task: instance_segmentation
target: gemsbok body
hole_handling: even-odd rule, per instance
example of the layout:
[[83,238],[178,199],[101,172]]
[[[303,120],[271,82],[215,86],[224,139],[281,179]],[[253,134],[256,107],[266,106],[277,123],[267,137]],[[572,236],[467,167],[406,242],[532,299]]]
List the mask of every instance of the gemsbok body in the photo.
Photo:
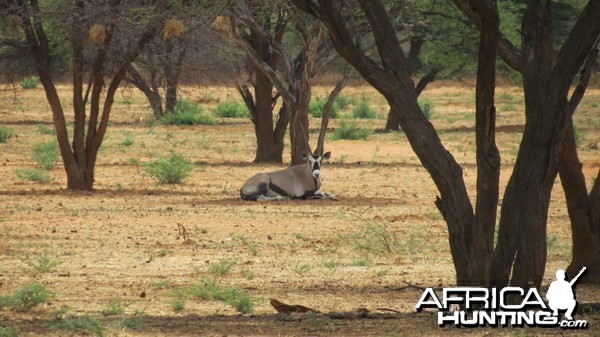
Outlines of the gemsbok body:
[[302,158],[307,161],[305,164],[296,165],[282,170],[266,173],[260,173],[255,175],[245,182],[240,191],[241,198],[252,201],[263,200],[280,200],[288,198],[315,199],[332,199],[337,200],[335,196],[320,191],[321,185],[320,177],[322,161],[330,158],[330,151],[322,155],[301,153]]

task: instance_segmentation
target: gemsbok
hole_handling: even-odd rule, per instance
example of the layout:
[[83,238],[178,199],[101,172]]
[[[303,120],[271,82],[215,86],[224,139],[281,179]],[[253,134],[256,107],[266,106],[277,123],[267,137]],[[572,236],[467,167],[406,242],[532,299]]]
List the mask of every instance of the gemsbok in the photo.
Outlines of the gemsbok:
[[330,152],[323,153],[324,138],[326,130],[326,120],[322,125],[318,141],[317,150],[313,153],[308,142],[308,136],[302,128],[309,154],[302,152],[301,156],[307,163],[297,165],[278,171],[257,174],[246,181],[240,190],[240,195],[242,199],[251,201],[268,200],[283,200],[288,198],[311,199],[329,199],[338,200],[336,196],[321,191],[321,179],[320,181],[323,159],[330,159]]

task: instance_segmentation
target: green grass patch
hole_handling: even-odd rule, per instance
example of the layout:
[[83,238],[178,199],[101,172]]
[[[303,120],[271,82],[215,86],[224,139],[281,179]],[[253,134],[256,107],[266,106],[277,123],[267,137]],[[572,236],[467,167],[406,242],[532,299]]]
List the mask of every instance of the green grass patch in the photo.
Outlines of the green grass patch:
[[217,116],[223,118],[249,118],[250,114],[246,106],[243,104],[236,101],[231,101],[224,103],[220,104],[215,108],[214,113]]
[[43,124],[38,124],[36,127],[36,129],[39,134],[46,135],[56,135],[56,130],[54,126],[55,125],[50,126]]
[[19,288],[13,293],[15,294],[0,297],[0,309],[6,308],[12,310],[22,312],[28,311],[36,306],[52,299],[53,294],[42,285],[37,283],[33,283]]
[[82,316],[72,316],[52,322],[50,325],[51,328],[58,330],[70,331],[81,335],[94,334],[100,337],[104,336],[104,327],[99,320],[93,317],[86,315]]
[[57,161],[59,160],[60,154],[57,140],[51,140],[47,142],[40,142],[33,145],[33,160],[40,165],[42,169],[47,170],[52,170],[55,166]]
[[9,140],[8,139],[12,137],[13,133],[12,129],[2,125],[0,125],[0,143],[5,143]]
[[254,304],[250,296],[242,289],[238,287],[223,287],[219,285],[212,279],[204,278],[198,283],[173,290],[170,295],[180,299],[199,298],[205,300],[216,300],[221,301],[235,308],[239,312],[245,314],[251,313],[254,308]]
[[119,299],[112,299],[109,303],[107,307],[103,309],[101,313],[102,313],[103,316],[108,316],[123,315],[125,312],[122,301]]
[[39,183],[48,183],[54,180],[47,171],[39,170],[41,169],[15,169],[15,173],[21,180],[26,181],[31,181]]
[[236,262],[232,260],[224,259],[217,263],[214,263],[209,266],[209,271],[213,274],[219,276],[223,276],[227,275]]
[[19,332],[16,328],[8,326],[0,326],[0,337],[17,337],[19,336]]
[[373,131],[368,129],[360,128],[356,121],[347,122],[343,120],[335,130],[331,136],[333,140],[340,140],[344,139],[351,140],[363,140],[369,138],[373,133]]
[[181,155],[173,153],[168,158],[160,158],[153,162],[144,165],[146,168],[146,172],[161,183],[170,184],[178,184],[188,177],[194,166],[185,158]]
[[215,124],[214,118],[206,112],[202,106],[195,102],[187,100],[184,100],[177,102],[174,111],[175,112],[165,114],[164,116],[160,118],[160,122],[165,125],[211,125]]

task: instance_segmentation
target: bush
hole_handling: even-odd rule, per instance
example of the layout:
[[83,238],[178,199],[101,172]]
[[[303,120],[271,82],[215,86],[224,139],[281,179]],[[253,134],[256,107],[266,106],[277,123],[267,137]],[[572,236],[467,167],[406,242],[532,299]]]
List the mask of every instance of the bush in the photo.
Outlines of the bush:
[[22,287],[16,290],[14,294],[6,296],[0,297],[0,308],[8,308],[17,311],[27,311],[40,304],[49,301],[53,296],[44,286],[36,283],[33,283]]
[[50,127],[44,124],[38,124],[37,127],[37,131],[39,134],[56,135],[56,130],[53,124],[51,127]]
[[427,98],[423,98],[418,100],[419,105],[423,113],[428,120],[431,118],[435,104],[434,101],[431,100]]
[[205,110],[198,103],[187,100],[184,100],[177,102],[174,112],[165,114],[160,120],[161,123],[167,125],[213,125],[215,122],[213,117],[207,114]]
[[339,94],[335,101],[335,105],[338,109],[342,110],[346,109],[349,105],[352,105],[356,104],[356,99],[340,94]]
[[225,288],[220,286],[213,280],[205,277],[200,283],[187,286],[179,289],[175,289],[170,295],[181,298],[198,298],[206,300],[218,300],[232,306],[239,312],[244,314],[251,313],[254,308],[254,304],[250,296],[242,289],[238,287],[231,287]]
[[16,328],[8,326],[0,326],[0,337],[17,337],[19,336],[19,332]]
[[[309,105],[308,110],[311,115],[316,118],[322,118],[323,116],[323,110],[324,106],[327,101],[326,99],[321,99],[323,98],[316,97],[315,99],[310,101]],[[334,103],[331,108],[330,114],[330,118],[337,118],[337,114],[338,110],[337,104]]]
[[18,169],[14,172],[19,178],[25,181],[31,181],[39,183],[47,183],[53,181],[53,178],[45,171],[37,169]]
[[245,105],[235,101],[230,101],[232,102],[228,102],[221,104],[219,104],[216,108],[214,112],[216,116],[223,118],[246,118],[250,117],[250,113]]
[[0,125],[0,143],[6,143],[9,138],[12,137],[13,134],[12,129],[9,128],[4,126]]
[[188,177],[190,173],[193,169],[193,165],[186,160],[183,156],[173,153],[167,158],[160,158],[152,163],[146,164],[146,171],[148,174],[162,183],[173,184],[181,183],[184,179]]
[[52,328],[60,330],[72,331],[80,335],[86,335],[91,332],[97,336],[104,336],[104,328],[98,319],[85,315],[83,316],[73,316],[58,320],[49,324]]
[[354,121],[347,123],[342,121],[338,127],[337,127],[332,135],[332,140],[338,140],[345,139],[352,140],[367,139],[373,132],[372,130],[364,129],[359,127],[358,124]]
[[24,78],[23,78],[20,84],[23,89],[33,89],[37,87],[40,82],[38,77],[36,76],[29,76]]
[[370,105],[367,98],[366,98],[364,94],[363,95],[360,101],[358,101],[353,110],[353,116],[354,118],[365,119],[376,119],[377,117],[377,113]]
[[54,167],[60,156],[60,152],[58,146],[57,140],[52,140],[47,142],[42,142],[34,144],[33,149],[33,160],[41,166],[45,170],[52,170]]

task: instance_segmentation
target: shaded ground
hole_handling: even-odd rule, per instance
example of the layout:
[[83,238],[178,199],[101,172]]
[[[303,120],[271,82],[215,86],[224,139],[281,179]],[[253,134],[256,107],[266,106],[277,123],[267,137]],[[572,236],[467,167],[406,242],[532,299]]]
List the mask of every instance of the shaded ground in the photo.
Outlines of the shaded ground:
[[[18,180],[15,169],[37,167],[31,159],[32,144],[50,140],[54,136],[41,133],[38,124],[51,122],[42,91],[19,91],[21,105],[0,111],[0,124],[7,124],[18,134],[0,147],[0,296],[13,293],[18,287],[35,282],[43,284],[55,295],[51,301],[26,312],[0,311],[0,326],[16,326],[24,336],[83,334],[50,328],[49,324],[62,306],[69,307],[67,315],[96,318],[111,336],[268,335],[410,336],[415,335],[443,336],[448,335],[599,335],[598,314],[579,314],[590,322],[590,329],[574,332],[557,329],[476,329],[438,328],[432,313],[413,313],[422,287],[441,287],[455,284],[445,224],[433,203],[437,194],[428,173],[421,167],[402,133],[375,134],[365,141],[327,141],[326,147],[333,152],[332,162],[323,169],[323,190],[340,196],[340,201],[288,201],[269,203],[242,202],[237,195],[242,182],[256,172],[280,169],[275,165],[253,165],[254,138],[251,123],[244,119],[220,120],[216,126],[168,127],[148,125],[149,112],[142,97],[126,90],[116,102],[112,125],[99,155],[95,192],[67,192],[64,173],[59,165],[50,172],[55,182],[42,184]],[[473,199],[475,180],[473,93],[470,88],[440,87],[430,89],[426,96],[436,103],[432,119],[443,141],[464,168],[465,179]],[[503,165],[500,184],[504,188],[514,163],[522,125],[522,99],[517,88],[499,89],[499,142]],[[544,286],[553,281],[555,269],[566,267],[570,259],[570,230],[563,194],[557,180],[549,213],[548,258]],[[600,142],[600,90],[592,90],[576,114],[582,161],[589,185],[600,164],[600,151],[593,145]],[[251,314],[240,315],[235,308],[221,301],[176,297],[173,292],[198,283],[203,279],[214,280],[220,287],[236,287],[250,294],[254,307]],[[195,163],[195,170],[183,185],[160,185],[145,173],[143,165],[174,150]],[[313,308],[325,313],[340,312],[350,313],[364,307],[377,315],[371,319],[332,319],[313,314],[276,315],[269,298]],[[368,88],[347,89],[344,95],[360,97],[364,91],[380,114],[380,119],[360,122],[365,128],[382,128],[385,122],[386,103]],[[580,303],[600,303],[600,289],[583,285],[576,287]],[[235,94],[233,90],[215,89],[213,94],[223,101]],[[124,312],[115,316],[103,314],[117,300]],[[189,89],[192,98],[206,96],[206,90]],[[215,266],[231,263],[230,271],[220,274]],[[401,312],[384,316],[376,308],[388,308]],[[138,322],[122,327],[123,319]],[[176,300],[184,307],[176,310]],[[340,120],[331,122],[334,130]]]

